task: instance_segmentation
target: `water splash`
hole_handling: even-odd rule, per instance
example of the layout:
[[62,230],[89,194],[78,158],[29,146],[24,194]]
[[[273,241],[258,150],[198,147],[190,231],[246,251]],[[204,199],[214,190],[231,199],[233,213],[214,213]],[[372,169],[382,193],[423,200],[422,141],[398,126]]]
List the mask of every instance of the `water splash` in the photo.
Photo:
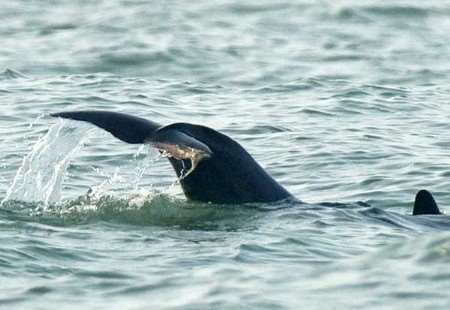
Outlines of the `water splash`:
[[152,197],[154,193],[153,184],[149,184],[145,189],[140,187],[147,171],[153,166],[155,162],[161,158],[156,150],[149,145],[141,145],[134,154],[130,161],[126,162],[122,165],[117,167],[112,171],[105,171],[100,168],[94,168],[95,174],[99,176],[102,180],[97,184],[91,186],[87,194],[90,198],[95,200],[105,196],[109,196],[111,195],[128,199],[138,196],[144,199]]
[[4,199],[1,204],[8,200],[17,200],[29,202],[42,202],[46,205],[58,202],[61,196],[61,186],[66,170],[71,158],[77,151],[82,144],[83,139],[91,128],[86,126],[80,126],[72,127],[66,122],[62,121],[58,121],[58,123],[50,127],[49,131],[37,141],[32,150],[24,159],[16,175],[12,184],[8,190]]

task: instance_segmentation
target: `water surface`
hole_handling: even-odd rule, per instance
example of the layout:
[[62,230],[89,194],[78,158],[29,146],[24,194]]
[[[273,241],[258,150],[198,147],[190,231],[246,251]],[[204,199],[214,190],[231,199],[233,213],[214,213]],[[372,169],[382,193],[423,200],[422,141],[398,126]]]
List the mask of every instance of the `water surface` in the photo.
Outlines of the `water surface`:
[[[18,0],[1,2],[0,97],[3,109],[0,115],[0,222],[0,308],[13,309],[276,309],[442,309],[450,306],[450,218],[446,216],[410,216],[414,194],[423,187],[432,191],[444,212],[450,209],[449,113],[450,89],[450,5],[440,1],[257,1],[219,1],[204,3],[177,1],[70,1],[44,2]],[[128,145],[89,125],[49,118],[50,113],[81,109],[100,109],[130,113],[164,124],[181,121],[211,126],[240,142],[270,174],[305,204],[283,202],[271,205],[221,206],[186,201],[168,162],[148,146]]]

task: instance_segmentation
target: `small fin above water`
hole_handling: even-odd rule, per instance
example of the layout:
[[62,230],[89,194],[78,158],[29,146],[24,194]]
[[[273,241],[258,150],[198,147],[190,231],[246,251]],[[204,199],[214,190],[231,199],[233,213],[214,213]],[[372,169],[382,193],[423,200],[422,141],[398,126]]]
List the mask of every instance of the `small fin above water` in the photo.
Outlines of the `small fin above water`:
[[440,210],[439,209],[435,200],[430,192],[426,190],[421,190],[416,194],[413,211],[413,215],[437,214],[441,214]]

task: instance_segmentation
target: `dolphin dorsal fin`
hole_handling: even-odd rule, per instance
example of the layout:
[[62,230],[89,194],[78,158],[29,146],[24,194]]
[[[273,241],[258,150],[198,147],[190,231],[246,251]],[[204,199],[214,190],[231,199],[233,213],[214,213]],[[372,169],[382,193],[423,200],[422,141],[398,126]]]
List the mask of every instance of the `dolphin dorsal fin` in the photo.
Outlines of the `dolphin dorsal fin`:
[[416,194],[413,211],[413,215],[437,214],[441,214],[441,213],[439,209],[435,200],[429,191],[425,190],[421,190]]

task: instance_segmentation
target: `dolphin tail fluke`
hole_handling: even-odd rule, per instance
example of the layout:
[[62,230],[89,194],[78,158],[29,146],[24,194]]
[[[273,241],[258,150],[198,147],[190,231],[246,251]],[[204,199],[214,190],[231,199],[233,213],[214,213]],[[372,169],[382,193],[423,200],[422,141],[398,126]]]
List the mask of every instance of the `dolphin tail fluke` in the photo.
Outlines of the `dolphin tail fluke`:
[[135,144],[143,143],[162,125],[141,118],[126,114],[116,112],[98,111],[75,111],[71,112],[64,112],[51,114],[51,116],[64,118],[81,121],[89,122],[111,133],[112,135],[121,140],[128,143]]
[[438,214],[441,214],[436,202],[431,193],[426,190],[421,190],[416,194],[413,211],[413,215]]

